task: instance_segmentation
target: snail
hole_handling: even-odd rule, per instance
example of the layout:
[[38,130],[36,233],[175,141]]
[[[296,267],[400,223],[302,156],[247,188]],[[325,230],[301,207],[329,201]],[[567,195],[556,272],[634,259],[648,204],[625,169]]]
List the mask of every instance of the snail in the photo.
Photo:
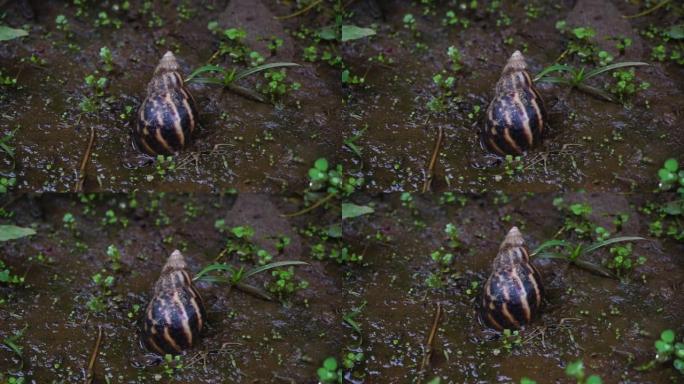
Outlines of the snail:
[[198,123],[198,115],[193,97],[185,86],[182,76],[178,72],[179,66],[174,54],[169,51],[163,56],[155,70],[152,78],[147,87],[147,95],[139,110],[136,123],[133,132],[133,137],[138,149],[150,155],[171,155],[176,154],[188,144]]
[[186,264],[180,251],[175,250],[170,256],[162,269],[161,274],[154,286],[153,296],[145,311],[142,327],[142,339],[147,348],[160,354],[176,354],[196,343],[205,325],[206,319],[206,313],[203,301],[186,270]]
[[493,270],[486,283],[483,290],[481,313],[481,318],[487,325],[500,331],[504,329],[516,329],[532,321],[541,308],[544,291],[540,274],[530,262],[528,252],[521,233],[517,227],[512,227],[501,244],[492,266]]
[[520,51],[515,51],[509,59],[502,72],[501,76],[496,85],[494,98],[487,108],[484,126],[480,134],[482,144],[490,151],[502,156],[507,154],[520,155],[541,143],[547,121],[546,111],[543,100],[526,70],[527,66],[524,58]]

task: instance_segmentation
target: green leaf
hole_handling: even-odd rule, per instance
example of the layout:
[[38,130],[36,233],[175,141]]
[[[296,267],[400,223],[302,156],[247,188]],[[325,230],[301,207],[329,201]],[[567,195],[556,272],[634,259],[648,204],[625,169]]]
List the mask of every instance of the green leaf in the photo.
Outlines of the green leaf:
[[371,28],[366,28],[360,27],[353,25],[342,25],[342,34],[341,41],[344,42],[363,38],[377,34],[376,31]]
[[602,384],[602,380],[599,376],[595,375],[590,375],[586,381],[586,384]]
[[576,378],[580,378],[584,376],[584,368],[583,363],[580,359],[579,361],[573,362],[567,365],[566,370],[565,370],[567,375]]
[[654,344],[656,349],[659,354],[662,354],[671,352],[673,348],[671,344],[667,343],[662,340],[656,340]]
[[627,67],[644,66],[649,66],[649,64],[644,62],[619,62],[621,63],[616,63],[602,67],[593,69],[585,74],[584,79],[588,79],[592,77],[596,76],[602,73],[616,69]]
[[647,240],[643,237],[629,236],[624,236],[622,237],[617,237],[605,240],[605,241],[596,242],[583,249],[582,252],[584,254],[588,253],[600,248],[614,243],[630,241]]
[[190,82],[194,78],[200,74],[208,72],[219,72],[223,73],[226,71],[222,67],[213,65],[206,65],[198,68],[189,75],[185,80],[186,82]]
[[329,371],[336,371],[338,366],[338,364],[335,358],[333,357],[329,357],[324,360],[323,365],[324,368]]
[[661,340],[669,344],[671,344],[673,343],[675,338],[675,334],[673,330],[669,329],[665,330],[661,333]]
[[323,172],[325,172],[328,170],[329,166],[327,159],[323,158],[320,158],[316,160],[314,164],[315,169],[317,169]]
[[362,206],[351,203],[342,203],[342,220],[347,219],[369,214],[374,212],[374,208],[367,206]]
[[20,227],[12,225],[0,225],[0,241],[5,241],[17,239],[36,234],[36,231],[30,228]]
[[676,173],[679,167],[677,160],[673,158],[669,158],[671,159],[667,159],[664,164],[664,168],[671,172]]
[[534,250],[531,255],[532,257],[536,256],[542,252],[540,251],[542,251],[548,248],[560,246],[561,247],[571,247],[572,245],[563,240],[550,240],[543,243]]
[[21,29],[17,29],[11,28],[7,26],[0,26],[0,41],[12,40],[21,37],[27,36],[28,32],[25,30]]
[[684,39],[684,24],[678,24],[680,25],[675,25],[670,27],[665,33],[668,36],[673,39]]
[[682,208],[683,204],[679,201],[671,201],[664,205],[663,210],[663,212],[669,215],[675,215],[673,216],[681,215],[684,211]]
[[330,26],[326,26],[322,28],[319,30],[318,35],[321,39],[326,40],[335,40],[337,37],[334,24]]
[[224,263],[214,263],[209,265],[204,268],[193,277],[193,280],[197,280],[202,279],[202,281],[209,281],[203,277],[211,272],[218,271],[226,271],[231,272],[235,269],[232,266]]
[[305,265],[309,265],[308,263],[301,261],[278,261],[280,262],[275,262],[264,265],[250,270],[243,275],[243,279],[268,270],[272,269],[286,266]]
[[299,64],[290,62],[277,62],[275,63],[269,63],[261,65],[241,71],[236,74],[234,80],[235,81],[239,80],[243,78],[259,72],[274,68],[287,67],[300,66]]
[[536,381],[533,380],[526,377],[522,377],[520,381],[520,384],[537,384]]
[[567,71],[572,72],[573,68],[567,65],[559,64],[553,64],[555,65],[548,66],[535,76],[534,81],[538,81],[542,78],[546,76],[548,74],[554,72],[560,72]]

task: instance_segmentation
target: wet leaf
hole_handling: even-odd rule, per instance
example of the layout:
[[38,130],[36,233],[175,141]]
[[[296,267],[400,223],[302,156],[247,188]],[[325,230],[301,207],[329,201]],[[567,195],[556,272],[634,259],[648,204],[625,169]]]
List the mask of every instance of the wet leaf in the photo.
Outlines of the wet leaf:
[[353,25],[342,25],[342,34],[341,41],[344,42],[363,38],[377,34],[376,31],[371,28],[360,27]]
[[12,225],[0,225],[0,241],[5,241],[17,239],[36,234],[36,231],[30,228],[20,227]]
[[671,344],[673,343],[675,338],[675,334],[673,330],[669,329],[665,330],[661,333],[661,340],[669,344]]
[[0,26],[0,41],[12,40],[21,37],[27,36],[28,32],[22,29],[17,29],[11,28],[7,26]]
[[673,173],[677,171],[679,167],[677,160],[673,158],[669,158],[671,159],[667,159],[664,164],[664,168]]
[[342,220],[347,219],[369,214],[374,212],[374,208],[367,206],[362,206],[351,203],[342,203]]

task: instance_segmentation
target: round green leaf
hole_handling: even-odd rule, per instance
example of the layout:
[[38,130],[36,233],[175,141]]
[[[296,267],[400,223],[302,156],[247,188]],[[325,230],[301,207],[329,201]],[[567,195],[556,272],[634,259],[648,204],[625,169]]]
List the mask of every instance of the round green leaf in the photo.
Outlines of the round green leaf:
[[677,177],[676,176],[675,174],[668,170],[664,168],[662,168],[658,171],[658,175],[661,181],[665,183],[669,183],[675,181]]
[[668,170],[673,173],[677,171],[679,167],[678,168],[678,163],[676,159],[672,158],[668,159],[667,159],[664,164],[664,168]]
[[674,342],[675,336],[675,332],[670,329],[666,329],[668,330],[664,330],[661,334],[661,340],[669,344],[671,344]]
[[320,158],[316,160],[314,165],[316,169],[317,169],[324,172],[327,171],[329,166],[328,163],[327,159],[323,158]]
[[584,369],[583,362],[580,360],[569,364],[566,368],[566,374],[572,377],[582,377],[584,374]]
[[592,376],[589,376],[586,382],[586,384],[602,384],[602,380],[599,376],[595,375],[590,375]]
[[336,359],[333,357],[328,357],[323,363],[323,367],[329,371],[336,371],[338,366]]
[[657,340],[655,343],[655,347],[658,353],[661,354],[666,354],[672,351],[672,345],[661,340]]

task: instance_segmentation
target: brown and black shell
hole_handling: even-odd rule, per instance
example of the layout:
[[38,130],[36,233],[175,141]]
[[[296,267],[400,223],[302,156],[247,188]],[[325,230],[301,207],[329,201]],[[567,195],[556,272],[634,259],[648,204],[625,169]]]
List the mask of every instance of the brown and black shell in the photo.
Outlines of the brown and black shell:
[[494,153],[502,156],[507,154],[516,155],[522,155],[542,142],[547,124],[547,116],[543,100],[541,96],[535,87],[532,79],[526,70],[527,66],[524,58],[520,51],[516,51],[512,55],[504,68],[495,88],[495,96],[487,108],[484,126],[480,133],[481,142],[485,148]]
[[150,155],[171,155],[176,154],[190,143],[193,134],[198,124],[198,115],[194,99],[186,87],[179,71],[179,65],[173,53],[169,51],[161,59],[147,87],[147,95],[138,112],[137,119],[133,132],[133,137],[138,149]]
[[142,340],[148,349],[159,354],[176,354],[196,344],[206,323],[206,313],[203,301],[186,270],[186,264],[180,251],[175,250],[170,256],[154,286],[153,296],[145,310],[142,327]]
[[537,316],[541,309],[544,292],[541,275],[529,260],[529,255],[522,235],[516,226],[509,231],[501,245],[492,265],[492,272],[483,289],[481,308],[481,318],[486,325],[500,331],[504,329],[517,329],[529,323]]

